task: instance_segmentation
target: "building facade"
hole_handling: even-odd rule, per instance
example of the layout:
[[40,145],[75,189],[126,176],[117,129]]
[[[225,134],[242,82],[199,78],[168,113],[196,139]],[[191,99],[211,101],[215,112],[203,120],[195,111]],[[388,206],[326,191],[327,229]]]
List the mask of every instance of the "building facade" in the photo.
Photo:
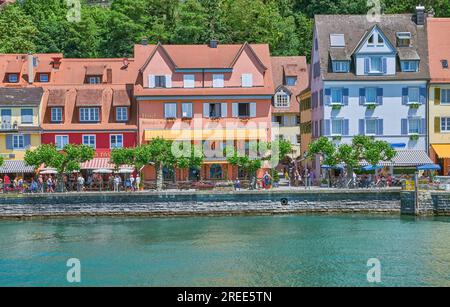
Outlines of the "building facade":
[[[274,92],[269,49],[267,45],[221,45],[213,41],[208,45],[135,45],[135,62],[140,67],[138,81],[134,94],[138,104],[138,135],[140,144],[145,144],[158,137],[176,141],[190,142],[202,147],[206,156],[202,169],[176,170],[176,174],[170,174],[170,170],[164,170],[165,177],[176,176],[178,180],[195,179],[203,179],[214,180],[235,178],[240,175],[239,170],[229,164],[223,154],[223,149],[229,146],[248,151],[250,142],[271,141],[271,119],[272,107],[271,102]],[[145,179],[153,179],[156,173],[151,165],[144,169]]]
[[[417,15],[382,15],[378,22],[369,21],[366,15],[317,15],[315,21],[311,73],[311,134],[313,139],[323,136],[329,137],[337,143],[350,143],[355,135],[366,135],[386,141],[398,150],[408,152],[399,156],[409,156],[408,161],[396,161],[398,166],[413,166],[411,161],[426,161],[428,147],[427,130],[427,85],[429,79],[427,37],[424,8],[418,8]],[[316,158],[315,165],[316,172],[320,172],[320,162]]]
[[441,165],[443,174],[446,175],[450,173],[450,72],[449,68],[450,54],[450,38],[448,34],[450,30],[450,18],[428,18],[427,24],[429,48],[430,70],[429,103],[429,129],[430,155],[434,162]]
[[301,155],[300,144],[300,112],[299,103],[296,97],[308,86],[308,67],[306,61],[306,57],[272,57],[272,67],[275,92],[273,103],[272,122],[278,124],[279,130],[279,137],[291,142],[293,150],[289,155],[291,159],[296,159]]

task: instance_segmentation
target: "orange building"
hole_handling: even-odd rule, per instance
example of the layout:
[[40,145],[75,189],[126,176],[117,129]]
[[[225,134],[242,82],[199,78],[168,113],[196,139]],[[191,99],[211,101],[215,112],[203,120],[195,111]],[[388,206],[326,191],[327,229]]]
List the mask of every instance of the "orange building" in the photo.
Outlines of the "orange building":
[[[138,136],[140,143],[145,144],[157,137],[173,140],[192,142],[202,146],[205,152],[206,158],[200,170],[176,170],[176,178],[183,181],[187,178],[213,180],[236,178],[240,173],[237,169],[228,164],[222,150],[226,146],[233,145],[237,148],[248,149],[251,141],[271,141],[271,119],[272,107],[271,103],[274,92],[269,47],[263,44],[221,45],[215,40],[208,45],[135,45],[135,63],[139,68],[138,80],[134,92],[138,107]],[[154,179],[155,175],[153,166],[149,166],[144,169],[145,180]],[[174,175],[170,170],[163,170],[167,179]]]

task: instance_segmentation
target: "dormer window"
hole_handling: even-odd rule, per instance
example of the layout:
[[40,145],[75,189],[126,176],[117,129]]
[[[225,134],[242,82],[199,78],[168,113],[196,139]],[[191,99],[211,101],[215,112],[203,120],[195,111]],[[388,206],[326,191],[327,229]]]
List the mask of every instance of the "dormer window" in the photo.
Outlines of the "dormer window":
[[49,74],[47,73],[40,73],[39,75],[38,73],[38,78],[39,82],[46,83],[50,82],[49,81]]
[[382,36],[377,32],[375,32],[369,37],[368,42],[368,46],[374,47],[375,46],[384,46],[384,40]]
[[348,61],[333,61],[333,72],[338,73],[344,73],[349,72],[349,67],[350,62]]
[[274,102],[275,107],[283,108],[287,108],[290,107],[290,96],[286,93],[283,91],[279,91],[281,92],[276,93],[275,97]]
[[8,82],[11,83],[18,83],[19,77],[18,78],[18,74],[14,73],[11,73],[9,74],[8,75]]
[[88,84],[100,84],[101,82],[102,77],[100,76],[88,76],[88,79],[87,77]]
[[400,47],[409,47],[411,43],[411,33],[409,32],[398,32],[397,35],[397,46]]
[[384,43],[384,41],[381,35],[378,35],[378,43],[379,45],[383,45]]
[[417,72],[418,70],[418,61],[401,61],[401,66],[402,72]]
[[295,76],[287,76],[285,82],[287,86],[295,86],[297,82],[297,77]]
[[345,47],[345,38],[344,34],[330,34],[330,46],[333,47]]
[[368,41],[368,44],[373,45],[374,45],[374,35],[371,35]]
[[381,73],[382,71],[382,62],[381,57],[370,57],[370,68],[369,72],[372,73]]

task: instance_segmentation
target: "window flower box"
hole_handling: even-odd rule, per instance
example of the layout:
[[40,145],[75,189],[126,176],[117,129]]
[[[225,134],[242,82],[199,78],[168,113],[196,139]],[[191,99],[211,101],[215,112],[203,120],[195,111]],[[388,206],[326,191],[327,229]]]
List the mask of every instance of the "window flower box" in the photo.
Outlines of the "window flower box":
[[168,117],[167,116],[166,121],[171,122],[175,122],[176,120],[176,118],[174,117]]
[[340,110],[342,108],[342,104],[338,103],[332,103],[331,106],[333,110]]
[[410,134],[409,138],[410,138],[411,141],[417,141],[419,139],[419,135],[417,134]]
[[366,106],[368,110],[375,110],[377,106],[377,104],[373,103],[368,103],[370,104],[366,104]]
[[332,136],[332,139],[335,141],[341,141],[342,140],[342,136],[340,135],[336,135]]
[[417,109],[421,106],[420,105],[419,103],[413,103],[409,104],[409,107],[412,109]]

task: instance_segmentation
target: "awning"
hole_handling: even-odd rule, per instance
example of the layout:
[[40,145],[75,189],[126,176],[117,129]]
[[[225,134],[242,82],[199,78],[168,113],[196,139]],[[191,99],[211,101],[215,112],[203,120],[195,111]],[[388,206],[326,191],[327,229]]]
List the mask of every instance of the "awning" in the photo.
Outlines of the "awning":
[[450,144],[435,144],[433,145],[432,146],[433,150],[434,150],[439,158],[450,158]]
[[418,166],[417,169],[420,170],[437,170],[437,171],[441,170],[441,166],[437,164],[428,164],[426,165]]
[[111,163],[109,158],[95,158],[91,160],[83,163],[81,165],[81,169],[83,170],[87,170],[106,169],[114,169],[115,167],[115,165]]
[[[414,167],[429,164],[433,164],[433,162],[430,158],[425,151],[419,150],[398,150],[396,156],[390,161],[382,161],[377,164],[383,166],[406,167]],[[369,164],[366,162],[362,162],[360,165],[365,166]]]
[[191,141],[214,140],[266,140],[268,133],[266,129],[216,129],[180,130],[146,130],[144,135],[145,141],[151,141],[151,140],[159,137],[167,140],[180,141]]
[[0,173],[3,174],[9,173],[13,174],[18,173],[33,173],[35,172],[34,167],[26,165],[25,161],[21,160],[6,160],[2,166],[0,168]]

